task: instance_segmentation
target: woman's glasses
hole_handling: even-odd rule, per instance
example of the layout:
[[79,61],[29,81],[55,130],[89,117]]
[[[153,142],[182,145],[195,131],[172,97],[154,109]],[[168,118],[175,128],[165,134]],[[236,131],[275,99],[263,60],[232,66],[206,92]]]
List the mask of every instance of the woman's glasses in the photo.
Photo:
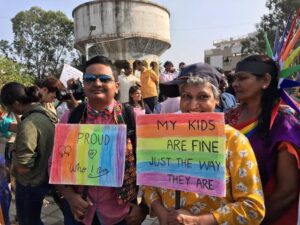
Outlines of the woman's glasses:
[[90,74],[84,74],[83,77],[83,81],[86,83],[92,83],[96,81],[96,79],[99,79],[101,83],[108,83],[113,81],[113,78],[111,76],[103,74],[98,75]]

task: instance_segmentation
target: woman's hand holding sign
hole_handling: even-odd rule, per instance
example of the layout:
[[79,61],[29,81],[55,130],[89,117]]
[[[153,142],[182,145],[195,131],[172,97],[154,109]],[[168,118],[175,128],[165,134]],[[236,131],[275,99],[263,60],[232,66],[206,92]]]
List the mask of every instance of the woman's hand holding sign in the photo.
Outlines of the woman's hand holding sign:
[[167,216],[167,224],[170,225],[217,225],[217,223],[212,214],[208,214],[199,216],[195,216],[190,213],[189,211],[182,209],[177,210],[173,209],[170,209]]

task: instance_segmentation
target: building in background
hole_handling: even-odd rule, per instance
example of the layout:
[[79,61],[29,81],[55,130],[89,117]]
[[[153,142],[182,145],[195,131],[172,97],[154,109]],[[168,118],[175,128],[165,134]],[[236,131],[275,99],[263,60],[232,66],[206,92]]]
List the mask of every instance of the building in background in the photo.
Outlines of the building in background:
[[223,69],[226,73],[234,69],[238,61],[240,61],[243,57],[247,56],[242,54],[242,41],[249,37],[250,36],[251,37],[255,35],[255,33],[251,33],[246,36],[239,37],[220,40],[214,41],[212,45],[216,48],[205,50],[204,53],[204,62],[216,67]]
[[144,61],[148,67],[151,62],[155,62],[158,73],[159,58],[165,51],[171,47],[170,40],[170,14],[168,10],[160,5],[146,0],[97,0],[84,3],[76,7],[73,11],[75,38],[75,47],[88,59],[96,55],[104,55],[112,59],[119,72],[126,61],[132,64],[137,59]]

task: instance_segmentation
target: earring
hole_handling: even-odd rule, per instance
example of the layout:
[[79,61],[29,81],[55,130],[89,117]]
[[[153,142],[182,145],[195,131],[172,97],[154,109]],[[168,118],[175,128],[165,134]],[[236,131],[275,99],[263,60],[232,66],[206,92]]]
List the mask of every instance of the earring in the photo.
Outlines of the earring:
[[266,89],[267,87],[265,85],[261,88],[263,89]]

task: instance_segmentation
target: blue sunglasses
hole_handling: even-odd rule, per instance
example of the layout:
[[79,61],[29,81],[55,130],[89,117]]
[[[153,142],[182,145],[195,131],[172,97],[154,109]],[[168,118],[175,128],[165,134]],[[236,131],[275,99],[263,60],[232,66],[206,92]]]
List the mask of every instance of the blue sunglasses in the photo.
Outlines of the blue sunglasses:
[[107,83],[113,81],[113,78],[111,76],[103,74],[98,75],[90,74],[84,74],[83,77],[83,81],[87,83],[91,83],[96,81],[96,79],[99,79],[101,83]]

